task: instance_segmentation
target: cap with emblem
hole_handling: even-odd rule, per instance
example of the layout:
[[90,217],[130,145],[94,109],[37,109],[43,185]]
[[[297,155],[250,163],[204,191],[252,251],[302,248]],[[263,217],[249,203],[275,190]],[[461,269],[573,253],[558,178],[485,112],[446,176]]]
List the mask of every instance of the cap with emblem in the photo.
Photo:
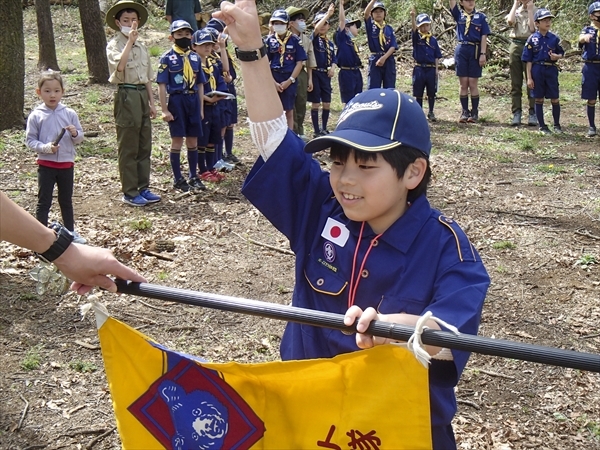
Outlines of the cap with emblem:
[[537,22],[546,18],[553,18],[555,17],[549,10],[544,8],[540,8],[535,12],[534,17],[534,21]]
[[349,26],[356,25],[357,29],[361,27],[361,20],[359,19],[354,20],[346,18],[345,21],[345,26]]
[[216,41],[213,35],[208,29],[204,28],[205,29],[198,30],[193,34],[192,39],[192,44],[195,45],[201,45],[207,43],[215,43]]
[[223,33],[224,29],[227,25],[221,20],[216,18],[212,18],[207,22],[206,27],[210,27],[218,31],[219,33]]
[[288,23],[289,21],[289,17],[288,13],[284,10],[283,9],[279,9],[274,11],[271,16],[270,21],[271,22],[280,21],[278,22]]
[[386,11],[385,5],[381,2],[375,2],[373,5],[371,12],[372,12],[377,9],[382,9],[385,13]]
[[105,20],[107,25],[114,30],[119,31],[119,28],[115,22],[116,16],[118,13],[124,10],[133,10],[137,12],[139,20],[138,24],[138,28],[142,27],[147,20],[148,16],[148,12],[145,7],[141,4],[134,1],[126,0],[121,0],[116,3],[110,8],[106,14]]
[[425,13],[420,13],[416,18],[416,26],[419,27],[422,25],[427,24],[431,24],[431,19],[429,15]]
[[591,14],[595,13],[596,12],[600,12],[600,1],[596,1],[589,5],[588,9],[588,13]]
[[188,29],[193,32],[193,30],[191,26],[187,21],[183,20],[176,20],[171,23],[169,31],[172,35],[176,31],[184,29]]
[[348,103],[341,113],[335,130],[324,136],[316,138],[306,144],[305,151],[311,153],[325,149],[336,143],[364,151],[373,152],[385,151],[401,145],[414,148],[423,152],[427,157],[430,153],[431,145],[429,126],[421,107],[413,97],[396,90],[379,88],[368,90],[357,95]]
[[[325,17],[326,17],[326,13],[320,12],[315,15],[313,20],[313,24],[317,24],[319,22]],[[329,23],[329,20],[327,20],[326,23]]]

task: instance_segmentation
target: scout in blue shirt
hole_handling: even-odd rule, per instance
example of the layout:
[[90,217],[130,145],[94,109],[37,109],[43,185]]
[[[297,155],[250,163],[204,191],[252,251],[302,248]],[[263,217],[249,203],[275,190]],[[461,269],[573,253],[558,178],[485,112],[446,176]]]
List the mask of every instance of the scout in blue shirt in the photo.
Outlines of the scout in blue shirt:
[[[333,2],[326,13],[319,13],[315,15],[314,20],[315,28],[312,36],[315,59],[317,64],[313,71],[312,77],[313,81],[313,87],[312,91],[308,92],[307,100],[312,103],[311,112],[311,118],[314,130],[314,137],[329,133],[327,127],[329,118],[332,93],[331,80],[334,75],[337,64],[337,58],[333,42],[329,40],[327,36],[330,26],[329,21],[335,10]],[[322,105],[322,112],[321,127],[319,121],[319,106]]]
[[273,34],[266,36],[267,55],[270,62],[271,72],[278,92],[285,111],[289,127],[293,129],[295,99],[297,90],[296,79],[303,67],[303,61],[307,60],[307,55],[300,43],[300,39],[288,29],[289,17],[288,13],[284,10],[280,9],[273,12],[270,20],[270,24],[273,29]]
[[[342,112],[335,131],[305,144],[288,129],[275,88],[263,80],[271,73],[267,60],[263,57],[257,61],[241,62],[251,133],[261,155],[244,183],[243,193],[289,240],[296,257],[296,282],[293,298],[295,306],[345,314],[345,323],[350,326],[356,319],[359,333],[363,333],[374,319],[413,325],[427,310],[466,333],[477,334],[484,299],[490,281],[479,255],[456,223],[430,207],[426,197],[427,185],[431,175],[429,160],[431,145],[428,123],[416,99],[392,89],[371,89],[351,99]],[[429,372],[432,436],[432,445],[435,450],[456,448],[451,422],[457,408],[453,390],[469,357],[468,353],[428,346],[426,350],[434,357]],[[389,342],[385,339],[360,334],[349,336],[335,330],[289,323],[282,339],[281,356],[283,360],[330,357]],[[254,1],[242,0],[235,5],[227,4],[217,15],[227,21],[230,37],[242,51],[253,52],[262,45]],[[332,166],[330,173],[323,171],[309,153],[331,147]],[[441,329],[437,322],[429,320],[427,325],[434,329]]]
[[421,106],[423,105],[423,94],[426,87],[429,107],[427,118],[433,122],[437,120],[434,113],[435,96],[436,96],[438,81],[438,73],[439,60],[442,56],[437,40],[431,33],[431,19],[428,14],[423,13],[416,16],[416,11],[414,7],[411,10],[413,55],[416,64],[413,70],[413,95]]
[[382,2],[374,0],[370,0],[364,11],[365,26],[366,30],[368,43],[371,54],[369,58],[368,69],[368,89],[383,87],[384,88],[395,88],[396,74],[396,67],[393,55],[398,48],[393,28],[385,22],[386,14],[386,8]]
[[[485,15],[475,10],[475,0],[460,0],[460,9],[455,0],[449,0],[450,10],[456,22],[456,32],[458,43],[455,53],[456,74],[459,78],[460,92],[460,99],[462,110],[459,123],[478,122],[479,102],[479,95],[478,80],[482,74],[482,69],[486,63],[487,37],[491,32]],[[470,93],[472,108],[468,109],[468,99]]]
[[600,92],[600,0],[589,5],[588,12],[591,20],[591,24],[583,28],[579,37],[579,45],[583,50],[582,57],[584,61],[584,65],[582,69],[582,91],[581,98],[587,100],[587,108],[586,110],[589,123],[589,128],[587,136],[591,138],[597,135],[595,120],[595,106],[598,95]]
[[[192,29],[188,22],[181,20],[175,20],[171,25],[169,38],[173,43],[173,47],[160,58],[157,80],[159,87],[159,97],[162,110],[162,119],[168,122],[171,140],[170,160],[174,178],[174,188],[183,192],[188,192],[190,188],[199,190],[206,189],[198,178],[196,169],[198,156],[197,149],[197,136],[202,133],[201,118],[203,86],[205,79],[200,69],[200,57],[191,50]],[[181,174],[181,160],[180,155],[184,136],[186,141],[189,170],[189,182]]]
[[338,28],[333,37],[333,41],[337,47],[337,57],[339,70],[338,79],[341,100],[344,105],[363,90],[363,80],[361,71],[362,65],[355,40],[361,25],[360,20],[350,20],[346,18],[343,1],[339,1],[339,19]]
[[541,133],[550,135],[550,131],[545,123],[543,109],[544,98],[551,99],[555,133],[562,133],[560,121],[559,84],[558,77],[559,73],[556,62],[563,57],[564,51],[560,44],[560,37],[549,31],[554,17],[548,9],[541,8],[536,11],[534,18],[537,29],[528,39],[523,51],[522,60],[527,63],[527,84],[535,101],[535,109]]

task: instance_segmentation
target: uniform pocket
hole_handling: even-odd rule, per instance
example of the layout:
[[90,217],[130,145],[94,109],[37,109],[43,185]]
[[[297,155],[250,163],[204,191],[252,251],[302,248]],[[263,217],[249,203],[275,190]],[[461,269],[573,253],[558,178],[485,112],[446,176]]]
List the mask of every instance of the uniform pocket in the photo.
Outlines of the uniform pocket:
[[120,89],[115,93],[114,111],[114,115],[116,126],[124,128],[133,127],[135,123],[134,120],[132,110],[132,104],[128,94],[127,89]]
[[314,260],[311,258],[304,268],[304,274],[308,283],[314,291],[327,295],[338,296],[344,291],[348,283],[346,279],[338,271],[338,269],[327,262],[323,259]]

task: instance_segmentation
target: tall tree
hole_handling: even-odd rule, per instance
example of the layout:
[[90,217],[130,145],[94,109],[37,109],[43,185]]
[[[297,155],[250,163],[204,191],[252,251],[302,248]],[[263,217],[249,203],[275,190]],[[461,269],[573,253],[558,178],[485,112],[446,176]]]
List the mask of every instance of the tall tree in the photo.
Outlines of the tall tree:
[[107,83],[109,77],[108,66],[108,62],[106,54],[106,47],[107,43],[103,23],[103,15],[100,10],[98,0],[79,0],[79,8],[89,73],[91,83]]
[[35,5],[37,20],[39,53],[38,58],[38,69],[43,70],[49,69],[56,70],[60,70],[58,65],[56,53],[50,5],[50,0],[35,0]]
[[23,5],[22,0],[4,0],[0,9],[0,23],[4,24],[0,35],[0,131],[16,126],[24,126],[23,110],[24,106],[24,78],[25,72],[23,18]]

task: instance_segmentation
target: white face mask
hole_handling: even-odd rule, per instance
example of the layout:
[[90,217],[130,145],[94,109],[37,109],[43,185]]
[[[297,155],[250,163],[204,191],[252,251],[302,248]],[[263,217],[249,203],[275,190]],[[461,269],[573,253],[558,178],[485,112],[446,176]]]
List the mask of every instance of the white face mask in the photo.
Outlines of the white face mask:
[[301,31],[301,33],[305,31],[307,27],[306,26],[306,22],[302,20],[303,21],[297,21],[296,24],[296,28],[297,28],[300,33]]
[[131,27],[123,26],[121,26],[121,33],[125,35],[125,36],[129,36],[130,33],[132,29]]
[[273,25],[273,29],[274,33],[279,34],[284,34],[287,30],[287,25]]

